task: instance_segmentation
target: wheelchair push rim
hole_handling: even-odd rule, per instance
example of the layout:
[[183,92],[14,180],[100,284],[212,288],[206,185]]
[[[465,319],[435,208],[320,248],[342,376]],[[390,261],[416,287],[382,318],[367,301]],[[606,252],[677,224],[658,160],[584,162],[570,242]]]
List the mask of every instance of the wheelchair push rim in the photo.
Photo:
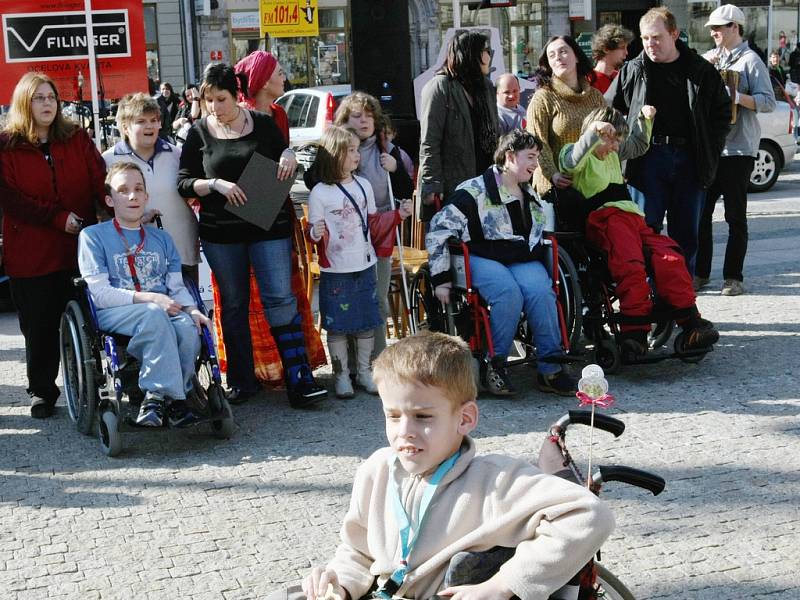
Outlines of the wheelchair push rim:
[[93,372],[95,361],[85,328],[86,323],[79,305],[76,301],[70,301],[67,305],[61,319],[59,336],[60,340],[60,356],[66,400],[69,415],[80,433],[91,435],[97,400],[97,387]]
[[595,563],[597,571],[597,580],[596,582],[598,597],[607,600],[635,600],[634,596],[617,577],[601,564]]

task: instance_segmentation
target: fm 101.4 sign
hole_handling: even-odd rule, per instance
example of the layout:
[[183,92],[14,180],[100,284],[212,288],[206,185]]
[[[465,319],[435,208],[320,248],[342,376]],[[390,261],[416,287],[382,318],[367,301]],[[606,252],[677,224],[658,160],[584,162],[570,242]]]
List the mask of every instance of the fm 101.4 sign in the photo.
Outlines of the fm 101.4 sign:
[[275,38],[288,37],[319,36],[319,28],[318,0],[260,0],[260,27],[261,35],[268,35]]
[[0,104],[6,104],[19,77],[27,71],[41,71],[56,80],[61,98],[78,99],[79,92],[88,101],[89,91],[78,89],[79,73],[88,79],[88,45],[91,41],[94,47],[100,81],[106,98],[113,99],[131,92],[148,90],[144,43],[142,4],[140,0],[92,0],[92,41],[87,38],[86,17],[83,0],[4,0],[2,20],[3,33],[2,56],[4,75],[0,84]]

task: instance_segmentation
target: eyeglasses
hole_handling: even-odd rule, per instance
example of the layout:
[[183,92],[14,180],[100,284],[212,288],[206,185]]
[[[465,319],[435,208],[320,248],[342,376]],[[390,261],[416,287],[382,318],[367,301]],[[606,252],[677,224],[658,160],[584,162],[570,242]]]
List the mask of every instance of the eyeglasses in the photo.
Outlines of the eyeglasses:
[[57,101],[57,97],[53,94],[44,95],[40,94],[36,94],[32,96],[32,100],[34,103],[55,102]]
[[494,50],[490,47],[484,47],[483,52],[489,53],[491,57],[492,55],[492,58],[494,54]]

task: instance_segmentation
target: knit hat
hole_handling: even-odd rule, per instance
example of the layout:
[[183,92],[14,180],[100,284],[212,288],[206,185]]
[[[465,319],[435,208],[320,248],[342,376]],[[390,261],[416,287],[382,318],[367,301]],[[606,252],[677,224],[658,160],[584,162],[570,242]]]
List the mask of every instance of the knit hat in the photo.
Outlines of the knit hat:
[[247,85],[249,96],[245,97],[240,90],[239,95],[239,102],[244,102],[249,108],[254,108],[254,99],[256,95],[266,84],[273,74],[278,63],[277,59],[270,53],[262,50],[258,50],[253,52],[238,62],[235,66],[235,71],[246,75],[248,80]]

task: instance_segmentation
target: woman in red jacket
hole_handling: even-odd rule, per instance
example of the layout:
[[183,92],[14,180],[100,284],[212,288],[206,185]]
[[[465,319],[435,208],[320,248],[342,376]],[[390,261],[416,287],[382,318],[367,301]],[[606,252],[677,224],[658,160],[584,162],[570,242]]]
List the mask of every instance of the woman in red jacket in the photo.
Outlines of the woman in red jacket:
[[0,143],[0,202],[4,215],[3,230],[4,262],[26,347],[28,392],[31,397],[31,416],[38,418],[50,417],[60,392],[55,383],[59,367],[59,345],[58,332],[61,315],[67,302],[73,297],[72,277],[77,274],[77,238],[81,228],[96,222],[96,206],[100,206],[104,195],[105,165],[91,140],[80,128],[63,117],[57,90],[52,80],[44,74],[30,72],[21,77],[13,92],[10,111]]

